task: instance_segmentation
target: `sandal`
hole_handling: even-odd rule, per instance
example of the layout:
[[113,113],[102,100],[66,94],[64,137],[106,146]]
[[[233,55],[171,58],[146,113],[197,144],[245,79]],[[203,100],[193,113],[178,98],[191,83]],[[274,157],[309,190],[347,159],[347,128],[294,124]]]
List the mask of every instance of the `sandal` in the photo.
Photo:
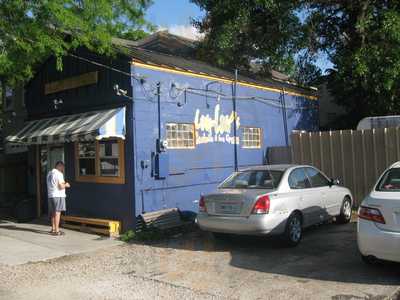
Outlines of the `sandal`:
[[53,232],[52,235],[57,236],[62,236],[66,234],[62,231],[57,231],[59,232]]

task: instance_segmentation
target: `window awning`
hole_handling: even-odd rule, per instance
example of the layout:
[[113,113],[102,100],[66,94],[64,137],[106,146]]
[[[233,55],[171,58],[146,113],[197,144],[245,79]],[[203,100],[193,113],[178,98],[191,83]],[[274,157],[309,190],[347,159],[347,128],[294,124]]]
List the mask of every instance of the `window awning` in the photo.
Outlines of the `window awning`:
[[125,108],[115,108],[117,109],[101,110],[88,112],[84,113],[30,121],[16,134],[6,137],[6,142],[11,143],[28,145],[39,144],[53,144],[78,141],[89,141],[97,139],[117,137],[125,139]]

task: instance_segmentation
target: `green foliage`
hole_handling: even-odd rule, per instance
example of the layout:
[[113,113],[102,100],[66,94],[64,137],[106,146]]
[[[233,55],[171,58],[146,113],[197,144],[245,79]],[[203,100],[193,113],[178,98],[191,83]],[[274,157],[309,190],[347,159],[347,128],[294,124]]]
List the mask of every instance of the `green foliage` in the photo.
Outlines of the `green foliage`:
[[129,230],[121,235],[120,238],[123,242],[138,241],[147,242],[160,240],[166,236],[167,235],[155,227],[151,227],[140,231],[137,231]]
[[400,15],[400,2],[392,0],[359,0],[349,1],[327,0],[191,0],[202,8],[206,13],[203,19],[194,21],[195,26],[206,35],[200,46],[200,57],[224,67],[231,68],[249,69],[250,61],[255,60],[263,62],[263,73],[267,73],[272,68],[286,73],[303,84],[312,84],[321,73],[315,64],[316,54],[325,53],[334,65],[329,78],[329,88],[336,101],[347,108],[350,116],[345,126],[354,126],[363,116],[393,114],[400,114]]
[[58,0],[46,1],[24,0],[0,0],[0,78],[5,78],[9,85],[19,81],[26,81],[33,75],[34,67],[50,55],[54,55],[57,59],[59,68],[62,68],[62,56],[78,47],[83,46],[100,54],[112,54],[111,36],[119,36],[140,37],[143,32],[142,28],[151,27],[144,19],[144,11],[150,4],[152,0]]
[[208,0],[191,0],[207,12],[203,19],[194,21],[194,25],[205,35],[204,41],[200,44],[200,58],[205,59],[220,66],[231,68],[249,69],[251,60],[258,60],[263,64],[262,73],[269,73],[272,68],[289,74],[293,73],[295,65],[294,55],[301,49],[303,42],[300,19],[296,13],[296,0],[220,0],[216,1]]
[[350,111],[346,126],[354,126],[362,117],[374,115],[400,114],[400,56],[400,1],[320,1],[306,1],[305,6],[309,13],[306,23],[310,38],[313,42],[313,47],[327,53],[334,64],[334,68],[329,77],[329,88],[339,104],[343,105]]

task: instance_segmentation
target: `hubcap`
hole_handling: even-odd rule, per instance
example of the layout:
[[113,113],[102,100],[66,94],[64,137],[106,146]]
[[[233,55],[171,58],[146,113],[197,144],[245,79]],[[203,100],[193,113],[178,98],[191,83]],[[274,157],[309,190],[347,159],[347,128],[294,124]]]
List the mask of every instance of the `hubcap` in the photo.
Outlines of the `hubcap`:
[[344,216],[347,218],[345,219],[349,219],[351,216],[351,206],[349,201],[345,201],[344,203],[343,210]]
[[290,237],[292,241],[296,242],[300,240],[301,236],[301,224],[300,220],[296,217],[295,217],[291,220],[290,225]]

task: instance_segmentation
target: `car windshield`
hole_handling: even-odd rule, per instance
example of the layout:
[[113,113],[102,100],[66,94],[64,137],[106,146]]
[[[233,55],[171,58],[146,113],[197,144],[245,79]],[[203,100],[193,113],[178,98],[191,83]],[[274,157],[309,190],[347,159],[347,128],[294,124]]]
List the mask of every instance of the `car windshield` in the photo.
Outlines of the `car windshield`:
[[246,171],[241,171],[233,174],[220,185],[220,188],[229,188],[252,189],[273,189],[278,186],[283,174],[283,171],[277,170],[250,170]]
[[376,189],[377,191],[381,191],[400,192],[400,168],[395,168],[388,170],[382,177]]

